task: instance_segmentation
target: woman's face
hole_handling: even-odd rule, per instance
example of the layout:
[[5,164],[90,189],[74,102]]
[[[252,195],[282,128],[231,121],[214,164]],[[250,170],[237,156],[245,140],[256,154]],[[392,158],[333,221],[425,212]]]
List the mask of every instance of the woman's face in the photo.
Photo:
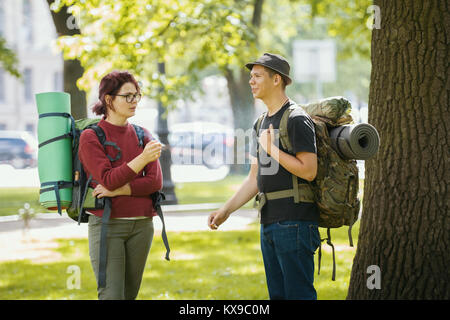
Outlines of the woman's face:
[[109,107],[108,113],[112,113],[116,116],[125,118],[129,118],[135,115],[136,108],[138,103],[136,97],[132,98],[131,102],[127,102],[127,95],[135,95],[139,93],[135,86],[132,82],[125,82],[122,86],[118,92],[115,95],[111,96],[110,103],[112,104]]

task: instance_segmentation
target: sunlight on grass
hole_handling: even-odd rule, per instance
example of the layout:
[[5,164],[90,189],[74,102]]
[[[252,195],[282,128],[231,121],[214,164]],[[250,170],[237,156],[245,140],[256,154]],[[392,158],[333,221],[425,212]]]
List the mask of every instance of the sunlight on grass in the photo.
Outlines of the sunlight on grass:
[[[235,175],[230,175],[223,179],[218,181],[204,182],[176,183],[175,190],[179,204],[214,203],[223,203],[231,197],[245,178],[245,176]],[[0,188],[0,216],[13,215],[17,214],[19,209],[23,207],[24,203],[28,202],[35,211],[41,213],[50,212],[40,205],[39,200],[39,188],[30,187],[28,188]],[[250,201],[247,207],[253,205]]]
[[0,188],[0,216],[13,215],[18,214],[18,210],[24,206],[24,203],[29,203],[31,208],[32,208],[37,212],[43,213],[44,212],[50,212],[40,205],[39,200],[39,188],[28,187],[26,188]]
[[[168,233],[172,250],[171,261],[164,260],[165,249],[160,236],[155,236],[147,263],[138,299],[164,300],[169,299],[227,299],[231,300],[250,299],[268,299],[263,263],[259,243],[259,224],[253,223],[247,230],[241,231],[211,232],[213,231]],[[70,240],[58,240],[59,246],[56,250],[62,257],[56,262],[33,263],[28,260],[0,263],[0,299],[36,299],[40,300],[51,299],[97,299],[95,278],[90,264],[87,239],[74,239]],[[332,263],[331,251],[326,244],[322,244],[322,259],[320,275],[317,275],[317,251],[315,257],[315,286],[320,300],[334,299],[338,300],[346,298],[352,262],[356,249],[348,246],[347,227],[332,230],[332,240],[337,249],[336,256],[337,273],[335,281],[331,281]],[[67,267],[77,265],[81,271],[81,288],[68,290],[67,281],[71,275]],[[359,223],[353,228],[353,237],[356,243],[359,228]],[[326,231],[321,229],[322,238]]]
[[236,191],[245,178],[246,176],[229,175],[225,179],[217,181],[207,182],[208,183],[200,182],[177,183],[175,189],[176,194],[180,204],[205,203],[218,203],[227,201]]

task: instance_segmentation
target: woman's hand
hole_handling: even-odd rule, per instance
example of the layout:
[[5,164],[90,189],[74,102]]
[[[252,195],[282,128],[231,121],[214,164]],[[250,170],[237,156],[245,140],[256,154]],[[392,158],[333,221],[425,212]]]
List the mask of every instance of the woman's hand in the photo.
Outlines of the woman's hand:
[[106,188],[100,184],[98,184],[92,193],[92,196],[97,198],[110,197],[115,197],[121,195],[129,195],[131,194],[131,190],[129,184],[127,184],[115,190],[111,191]]
[[150,140],[146,145],[144,149],[141,154],[140,154],[135,158],[126,164],[134,171],[137,174],[148,164],[157,160],[161,155],[162,145],[159,141],[155,140]]
[[162,145],[159,141],[155,140],[150,140],[146,145],[142,153],[148,162],[152,162],[158,159],[161,155]]

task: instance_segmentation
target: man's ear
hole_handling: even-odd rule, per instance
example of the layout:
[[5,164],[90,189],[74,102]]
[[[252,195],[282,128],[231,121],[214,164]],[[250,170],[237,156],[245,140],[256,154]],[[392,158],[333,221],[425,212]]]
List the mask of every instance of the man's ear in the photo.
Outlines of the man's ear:
[[274,77],[274,84],[276,85],[280,85],[282,84],[282,80],[281,75],[277,74],[275,74]]

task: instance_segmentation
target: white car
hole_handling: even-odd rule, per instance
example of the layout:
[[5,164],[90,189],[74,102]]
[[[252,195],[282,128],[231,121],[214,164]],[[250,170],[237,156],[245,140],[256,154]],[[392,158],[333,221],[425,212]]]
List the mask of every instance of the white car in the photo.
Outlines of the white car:
[[25,131],[0,131],[0,164],[9,164],[17,169],[21,169],[29,167],[37,167],[37,160],[38,142],[31,134]]
[[171,125],[170,133],[168,138],[171,146],[171,154],[173,164],[185,164],[204,165],[211,169],[215,169],[227,164],[227,160],[234,145],[234,133],[233,129],[220,123],[208,122],[188,122]]

